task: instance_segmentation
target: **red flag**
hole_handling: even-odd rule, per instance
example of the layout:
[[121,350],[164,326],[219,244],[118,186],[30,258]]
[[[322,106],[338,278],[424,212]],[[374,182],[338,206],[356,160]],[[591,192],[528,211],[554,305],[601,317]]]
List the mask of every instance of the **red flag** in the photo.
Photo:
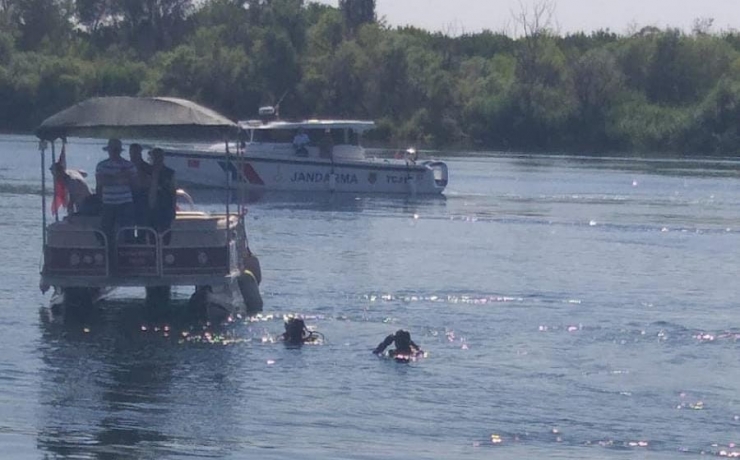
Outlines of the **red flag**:
[[60,155],[58,161],[52,166],[52,172],[54,179],[54,198],[51,204],[51,210],[54,215],[58,217],[59,208],[61,207],[68,208],[69,201],[67,188],[64,180],[64,176],[66,173],[66,143],[63,143]]

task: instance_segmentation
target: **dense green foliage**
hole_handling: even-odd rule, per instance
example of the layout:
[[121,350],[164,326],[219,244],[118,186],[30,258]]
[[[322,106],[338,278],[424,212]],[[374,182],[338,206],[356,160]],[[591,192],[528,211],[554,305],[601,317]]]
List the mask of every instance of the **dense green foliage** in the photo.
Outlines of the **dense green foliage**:
[[296,0],[0,0],[0,130],[30,130],[47,116],[75,102],[96,95],[174,95],[198,101],[236,119],[253,118],[260,105],[280,103],[281,117],[346,117],[375,119],[379,124],[373,140],[385,143],[410,143],[430,147],[458,146],[500,149],[611,151],[622,150],[733,154],[740,151],[740,35],[732,32],[709,33],[710,22],[699,23],[691,34],[672,29],[645,28],[630,35],[618,35],[607,31],[559,36],[544,27],[526,27],[520,39],[489,31],[455,37],[413,28],[391,28],[376,19],[374,0],[341,0],[338,8]]

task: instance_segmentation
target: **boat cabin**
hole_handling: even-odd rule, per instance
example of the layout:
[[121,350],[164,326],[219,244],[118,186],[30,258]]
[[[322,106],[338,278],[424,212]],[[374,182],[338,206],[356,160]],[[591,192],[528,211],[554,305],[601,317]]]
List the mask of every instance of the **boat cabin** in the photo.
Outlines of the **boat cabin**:
[[356,159],[364,158],[364,150],[362,146],[362,136],[364,132],[374,128],[376,124],[371,121],[349,120],[313,120],[294,121],[272,120],[273,121],[253,120],[238,122],[244,134],[242,138],[247,149],[251,152],[258,152],[270,148],[274,154],[278,152],[296,154],[300,147],[296,145],[297,137],[303,133],[307,138],[304,157],[330,158],[333,154],[335,158]]

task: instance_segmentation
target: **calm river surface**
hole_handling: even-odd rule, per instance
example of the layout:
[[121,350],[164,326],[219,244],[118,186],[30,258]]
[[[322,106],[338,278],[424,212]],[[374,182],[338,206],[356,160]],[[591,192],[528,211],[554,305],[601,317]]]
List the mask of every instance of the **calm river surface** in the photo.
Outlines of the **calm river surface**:
[[[443,198],[420,199],[356,196],[270,196],[250,204],[247,220],[251,246],[262,262],[265,315],[260,321],[209,329],[181,323],[152,323],[144,312],[141,291],[123,290],[94,317],[78,319],[52,316],[39,289],[41,210],[38,147],[31,136],[0,136],[0,451],[5,459],[229,458],[394,459],[521,458],[702,458],[740,456],[740,369],[740,173],[735,161],[612,159],[492,154],[447,156],[452,181]],[[378,359],[369,352],[391,331],[406,328],[430,356],[416,363],[401,365]],[[283,331],[283,314],[299,313],[328,339],[324,345],[290,349],[270,340]],[[93,172],[103,141],[73,140],[68,149],[68,163]],[[194,198],[206,208],[221,209],[211,194],[193,191]]]

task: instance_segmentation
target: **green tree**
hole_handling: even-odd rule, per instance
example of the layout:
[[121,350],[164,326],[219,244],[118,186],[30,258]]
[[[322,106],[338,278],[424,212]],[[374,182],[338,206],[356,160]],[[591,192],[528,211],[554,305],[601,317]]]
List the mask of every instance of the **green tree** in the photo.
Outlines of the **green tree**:
[[223,45],[233,47],[242,47],[248,50],[252,45],[255,37],[253,31],[256,27],[251,24],[250,11],[244,7],[243,2],[239,0],[213,0],[206,3],[197,11],[190,18],[194,27],[194,35],[200,34],[202,29],[211,29],[219,33],[218,39]]
[[679,30],[675,29],[660,34],[656,41],[654,54],[651,59],[647,77],[647,95],[652,102],[676,105],[682,102],[683,92],[686,88],[685,81],[685,73],[680,59],[682,48],[681,34]]
[[692,153],[735,154],[740,153],[740,129],[737,122],[740,116],[740,80],[731,78],[722,78],[697,108],[691,120],[691,124],[686,131],[684,137],[684,148]]
[[10,33],[4,31],[0,31],[0,66],[2,66],[10,64],[11,59],[15,51],[14,39]]
[[120,12],[122,19],[119,25],[125,41],[143,57],[150,57],[158,51],[169,49],[181,42],[187,31],[187,24],[186,19],[191,12],[193,5],[193,0],[113,0],[112,11]]
[[375,8],[376,4],[375,0],[339,0],[339,9],[341,10],[345,24],[350,34],[354,35],[362,25],[375,22],[376,18]]
[[324,113],[330,113],[330,102],[333,98],[333,94],[331,70],[336,53],[343,41],[343,27],[341,15],[337,9],[331,8],[319,8],[313,4],[309,4],[308,11],[313,17],[313,23],[308,30],[307,35],[308,43],[302,61],[302,80],[298,83],[295,93],[295,97],[288,102],[294,104],[297,111],[305,115]]
[[490,59],[479,57],[472,57],[461,64],[457,77],[457,97],[462,107],[460,114],[460,125],[465,127],[463,136],[467,143],[475,145],[483,145],[499,148],[508,148],[517,142],[513,135],[511,116],[515,109],[515,102],[513,96],[513,88],[516,82],[516,62],[512,55],[500,54]]
[[575,118],[575,125],[571,127],[573,138],[579,138],[584,145],[593,148],[609,146],[610,142],[606,130],[606,119],[612,106],[616,103],[624,88],[624,76],[619,68],[615,55],[607,48],[596,48],[588,51],[579,58],[573,67],[572,74],[574,91],[578,102],[578,114]]
[[107,22],[111,22],[116,14],[120,13],[114,0],[75,0],[75,13],[78,23],[86,28],[89,33],[95,33]]
[[626,38],[615,45],[614,52],[622,72],[625,76],[625,83],[629,88],[644,94],[647,90],[652,57],[653,57],[656,43],[656,36],[658,31],[642,31],[642,32]]
[[11,30],[16,30],[18,34],[16,43],[18,48],[25,51],[36,51],[44,48],[51,51],[59,51],[64,44],[68,42],[72,29],[71,21],[72,11],[69,3],[62,0],[23,0],[7,5]]
[[329,70],[329,77],[330,87],[327,93],[328,99],[324,114],[346,117],[356,115],[367,116],[368,112],[362,104],[365,94],[365,76],[370,64],[365,53],[356,42],[350,41],[344,43],[340,46],[330,64]]
[[606,127],[607,133],[617,146],[626,149],[650,152],[659,151],[683,151],[680,140],[690,120],[690,113],[687,109],[650,103],[644,95],[636,92],[625,94],[623,100],[611,108]]
[[298,59],[298,55],[287,33],[283,30],[271,28],[262,30],[260,35],[251,50],[251,56],[255,70],[254,77],[260,84],[266,103],[274,104],[278,102],[282,95],[293,90],[301,79],[301,69]]

